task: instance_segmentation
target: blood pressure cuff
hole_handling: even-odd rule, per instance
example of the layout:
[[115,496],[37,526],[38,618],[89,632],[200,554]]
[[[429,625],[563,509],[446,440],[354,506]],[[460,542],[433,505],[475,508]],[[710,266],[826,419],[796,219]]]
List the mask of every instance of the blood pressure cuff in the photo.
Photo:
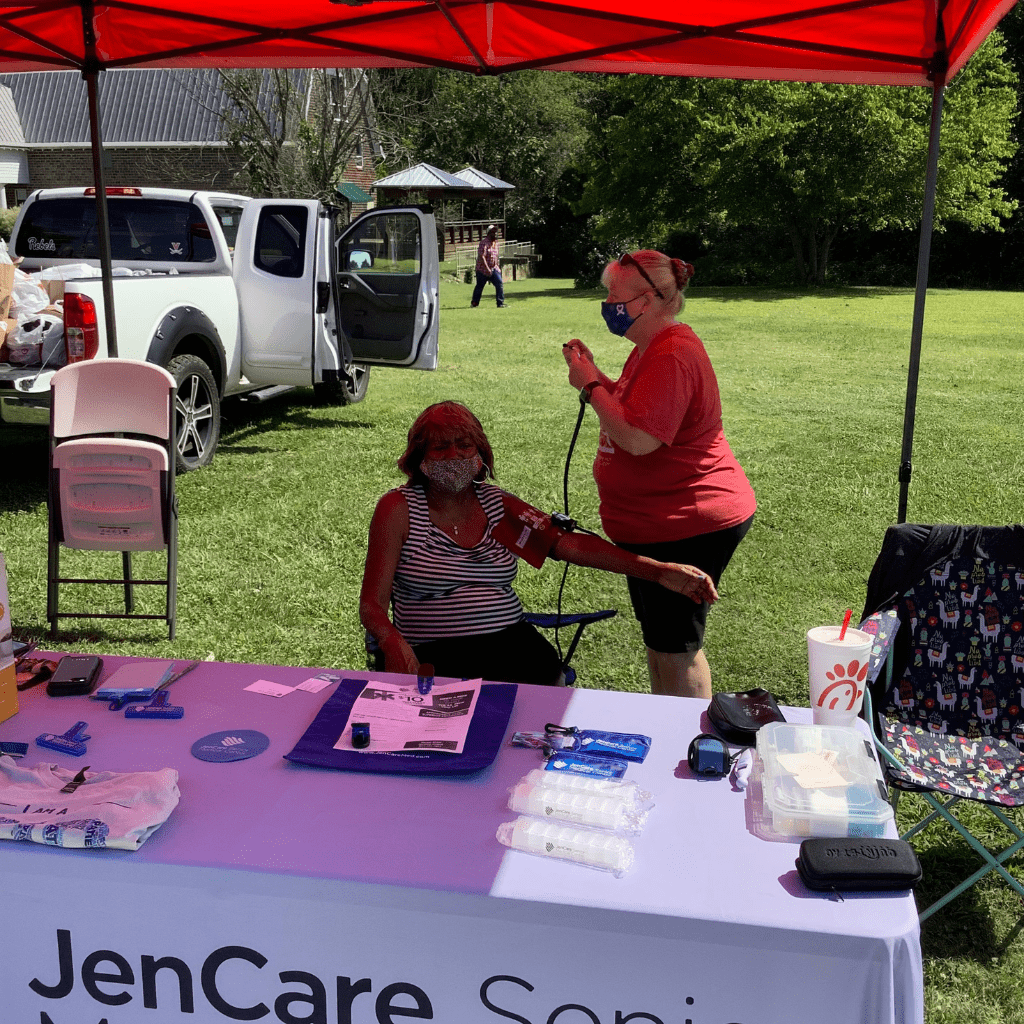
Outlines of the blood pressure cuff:
[[497,526],[492,529],[491,536],[515,555],[535,568],[540,568],[559,539],[565,535],[565,531],[553,525],[550,515],[524,502],[513,495],[502,492],[505,514]]

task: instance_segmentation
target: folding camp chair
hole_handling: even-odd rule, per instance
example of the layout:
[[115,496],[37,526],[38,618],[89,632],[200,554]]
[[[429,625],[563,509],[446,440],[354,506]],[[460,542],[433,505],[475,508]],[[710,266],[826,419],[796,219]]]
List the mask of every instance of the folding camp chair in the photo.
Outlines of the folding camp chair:
[[[998,874],[1023,898],[1024,886],[1004,865],[1024,847],[1024,833],[1003,809],[1024,805],[1024,596],[1024,527],[968,527],[904,524],[889,528],[869,580],[863,628],[879,634],[874,663],[882,670],[868,683],[864,713],[872,728],[896,802],[901,791],[917,792],[932,809],[901,837],[908,840],[937,820],[947,821],[984,861],[980,868],[920,913],[922,922],[992,871]],[[961,799],[986,807],[1015,839],[1003,849],[991,853],[951,811]]]
[[[577,677],[576,671],[571,667],[570,662],[585,628],[592,623],[613,617],[618,613],[613,608],[593,612],[557,615],[553,613],[527,613],[523,616],[527,622],[539,628],[550,629],[577,626],[568,648],[562,658],[562,669],[566,686],[573,685]],[[384,671],[384,660],[383,653],[372,634],[367,631],[365,635],[365,646],[367,657],[367,668],[371,670]]]
[[[49,516],[47,612],[52,637],[61,618],[113,618],[166,620],[171,640],[175,634],[177,578],[177,507],[175,493],[174,378],[165,369],[143,361],[120,359],[100,359],[67,365],[52,377],[48,507]],[[61,612],[58,605],[62,583],[116,584],[124,587],[125,613],[106,613],[97,611]],[[60,577],[60,548],[122,552],[122,579]],[[131,551],[165,551],[166,571],[162,579],[132,579]],[[161,585],[165,590],[165,610],[162,615],[134,613],[134,585]]]

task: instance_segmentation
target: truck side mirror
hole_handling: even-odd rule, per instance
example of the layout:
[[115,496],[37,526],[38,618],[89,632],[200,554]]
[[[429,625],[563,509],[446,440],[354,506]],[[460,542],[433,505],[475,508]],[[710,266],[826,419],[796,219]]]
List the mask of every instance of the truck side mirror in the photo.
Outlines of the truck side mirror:
[[373,256],[369,251],[358,249],[349,251],[347,262],[347,269],[352,270],[358,270],[371,268],[375,262]]

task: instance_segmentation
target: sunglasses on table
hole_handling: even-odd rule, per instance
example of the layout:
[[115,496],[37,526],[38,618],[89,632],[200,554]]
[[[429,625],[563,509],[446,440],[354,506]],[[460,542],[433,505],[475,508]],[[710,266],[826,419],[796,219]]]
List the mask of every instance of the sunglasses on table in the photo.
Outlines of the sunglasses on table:
[[618,260],[619,266],[630,266],[636,269],[641,276],[661,300],[665,297],[648,274],[640,264],[628,253],[623,253]]

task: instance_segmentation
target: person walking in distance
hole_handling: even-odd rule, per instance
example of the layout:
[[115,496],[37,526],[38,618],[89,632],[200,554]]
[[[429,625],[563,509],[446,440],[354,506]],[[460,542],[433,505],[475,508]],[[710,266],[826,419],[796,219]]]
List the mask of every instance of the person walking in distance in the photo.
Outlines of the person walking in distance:
[[501,275],[496,225],[491,224],[479,244],[476,266],[476,283],[472,297],[471,304],[474,308],[478,306],[485,285],[489,282],[494,285],[496,293],[496,306],[502,309],[505,305],[504,299],[503,282]]

